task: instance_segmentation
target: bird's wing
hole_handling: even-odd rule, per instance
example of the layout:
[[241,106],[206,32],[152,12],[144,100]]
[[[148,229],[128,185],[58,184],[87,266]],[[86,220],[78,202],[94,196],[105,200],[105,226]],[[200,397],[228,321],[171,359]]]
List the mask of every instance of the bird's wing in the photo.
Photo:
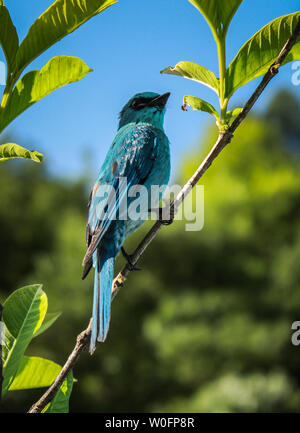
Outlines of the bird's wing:
[[[113,150],[107,157],[99,175],[99,179],[96,183],[92,191],[89,202],[89,209],[87,225],[87,244],[88,248],[82,264],[84,265],[91,261],[92,255],[110,226],[116,217],[117,213],[131,186],[143,184],[147,179],[152,169],[157,153],[157,140],[156,135],[150,127],[142,126],[136,126],[125,130],[117,136],[112,145]],[[107,185],[114,188],[110,193],[108,190],[104,198],[100,186]],[[119,178],[126,178],[127,182],[126,188],[121,191],[119,187]]]

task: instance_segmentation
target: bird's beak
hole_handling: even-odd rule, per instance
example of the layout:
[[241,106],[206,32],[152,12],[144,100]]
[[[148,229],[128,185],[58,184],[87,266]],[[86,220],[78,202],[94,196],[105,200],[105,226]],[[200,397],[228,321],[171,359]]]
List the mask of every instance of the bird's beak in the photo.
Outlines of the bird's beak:
[[160,95],[152,100],[149,105],[150,107],[157,106],[160,108],[164,108],[169,98],[170,94],[170,92],[167,92],[167,93]]

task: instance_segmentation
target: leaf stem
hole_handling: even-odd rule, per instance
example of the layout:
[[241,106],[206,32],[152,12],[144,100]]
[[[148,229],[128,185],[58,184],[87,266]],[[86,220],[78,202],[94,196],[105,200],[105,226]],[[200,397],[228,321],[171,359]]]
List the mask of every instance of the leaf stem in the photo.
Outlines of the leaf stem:
[[16,83],[23,71],[24,70],[21,70],[14,73],[15,74],[10,74],[7,79],[6,85],[3,93],[0,108],[0,112],[6,107],[11,96],[12,92],[13,89]]
[[226,90],[226,36],[225,34],[216,39],[218,52],[219,66],[220,92],[219,90],[220,112],[220,126],[222,127],[226,122],[226,115],[228,103],[228,99],[225,98]]
[[7,84],[6,86],[2,97],[1,106],[1,111],[5,108],[8,102],[9,96],[11,92],[11,90],[8,86]]
[[14,87],[14,82],[11,78],[11,77],[12,76],[8,77],[4,91],[2,96],[1,105],[0,104],[1,111],[6,107],[12,91],[13,85]]

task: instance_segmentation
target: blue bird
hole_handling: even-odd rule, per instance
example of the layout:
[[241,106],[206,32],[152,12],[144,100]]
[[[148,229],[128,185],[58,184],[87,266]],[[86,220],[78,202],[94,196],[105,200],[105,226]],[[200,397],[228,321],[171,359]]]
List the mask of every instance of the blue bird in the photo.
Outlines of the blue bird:
[[[164,131],[163,126],[166,103],[171,93],[166,93],[162,95],[150,92],[135,94],[123,108],[121,112],[118,131],[110,147],[90,196],[86,235],[87,251],[83,261],[84,269],[82,279],[86,277],[92,266],[95,268],[91,339],[90,344],[90,354],[95,351],[97,341],[101,342],[105,341],[109,328],[111,304],[111,293],[115,259],[121,250],[133,270],[137,269],[131,265],[130,256],[125,251],[122,246],[126,238],[145,222],[151,209],[157,208],[163,193],[163,186],[168,184],[170,173],[170,158],[169,141]],[[136,198],[141,186],[145,187],[148,194],[147,203],[141,202],[146,210],[146,216],[134,219],[129,213],[130,206]],[[155,199],[151,198],[151,188],[154,184],[161,188]]]

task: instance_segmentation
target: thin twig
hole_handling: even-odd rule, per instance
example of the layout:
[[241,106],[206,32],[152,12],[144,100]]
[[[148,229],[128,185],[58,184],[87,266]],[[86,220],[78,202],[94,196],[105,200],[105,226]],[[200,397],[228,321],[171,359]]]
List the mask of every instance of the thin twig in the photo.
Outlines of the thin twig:
[[[193,175],[182,189],[170,206],[170,215],[175,215],[179,207],[185,198],[190,192],[226,145],[230,143],[233,137],[233,134],[237,128],[246,117],[268,84],[278,72],[278,68],[282,65],[285,59],[300,35],[300,19],[292,35],[286,43],[275,61],[264,76],[261,82],[253,94],[247,102],[242,111],[225,132],[220,133],[217,141],[201,164]],[[78,336],[76,345],[63,368],[55,381],[37,403],[32,406],[28,413],[39,413],[53,398],[59,389],[60,386],[74,365],[83,349],[89,344],[91,329],[91,321],[89,327]],[[136,265],[143,253],[158,233],[163,226],[162,222],[157,221],[143,239],[138,246],[131,257],[131,265]],[[112,288],[112,298],[114,298],[123,284],[131,270],[127,264],[114,280]]]
[[77,361],[81,353],[85,348],[88,344],[90,340],[91,328],[92,320],[90,320],[89,327],[78,335],[76,340],[76,344],[73,350],[65,364],[53,383],[47,390],[43,395],[30,409],[27,413],[40,413],[55,396],[65,379]]

